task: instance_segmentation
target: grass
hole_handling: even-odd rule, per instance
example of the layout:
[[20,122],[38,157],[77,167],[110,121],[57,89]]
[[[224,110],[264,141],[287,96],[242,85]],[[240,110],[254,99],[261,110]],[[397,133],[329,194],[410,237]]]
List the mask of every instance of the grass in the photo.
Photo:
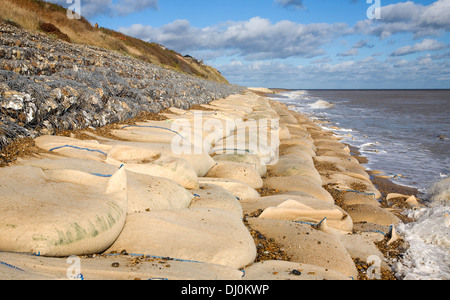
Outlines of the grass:
[[39,0],[1,0],[0,11],[0,18],[24,28],[25,29],[43,32],[53,37],[77,44],[81,44],[98,47],[128,55],[144,61],[165,67],[182,73],[213,81],[224,83],[229,82],[214,68],[185,59],[181,54],[155,43],[146,42],[107,28],[95,28],[89,21],[84,18],[71,20],[67,18],[66,9],[58,5]]

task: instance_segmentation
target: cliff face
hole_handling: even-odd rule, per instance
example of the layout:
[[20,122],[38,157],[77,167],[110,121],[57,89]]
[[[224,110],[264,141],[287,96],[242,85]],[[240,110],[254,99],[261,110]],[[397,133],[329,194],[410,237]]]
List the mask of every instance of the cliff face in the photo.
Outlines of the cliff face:
[[12,22],[0,21],[0,149],[16,138],[25,137],[33,137],[43,134],[51,134],[58,130],[68,130],[89,127],[97,127],[124,120],[136,116],[140,111],[156,112],[171,106],[185,108],[241,92],[244,88],[224,83],[219,83],[167,69],[127,55],[97,47],[65,42],[57,37],[50,36],[44,33],[22,29]]

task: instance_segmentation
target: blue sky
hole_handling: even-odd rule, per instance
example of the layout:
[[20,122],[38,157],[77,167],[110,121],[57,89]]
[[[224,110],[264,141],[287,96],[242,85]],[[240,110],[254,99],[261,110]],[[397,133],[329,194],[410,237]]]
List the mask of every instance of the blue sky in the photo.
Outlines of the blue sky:
[[[392,0],[189,0],[81,0],[81,14],[94,23],[152,42],[156,42],[181,53],[191,55],[218,69],[231,83],[247,86],[257,86],[308,89],[321,88],[450,88],[450,0],[396,1]],[[66,0],[50,0],[55,3],[65,4]],[[379,15],[368,14],[374,7]]]

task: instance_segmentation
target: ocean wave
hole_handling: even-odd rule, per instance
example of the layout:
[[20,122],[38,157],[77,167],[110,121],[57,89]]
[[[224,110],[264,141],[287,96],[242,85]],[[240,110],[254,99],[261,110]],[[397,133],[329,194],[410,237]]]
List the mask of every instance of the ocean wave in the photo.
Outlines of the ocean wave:
[[314,109],[330,109],[335,107],[335,105],[324,100],[319,100],[311,104],[309,104],[310,107]]
[[404,279],[408,280],[439,279],[446,280],[450,280],[450,258],[447,251],[450,247],[450,178],[440,181],[427,190],[426,198],[429,202],[428,207],[416,210],[409,210],[405,212],[408,217],[414,219],[415,222],[399,225],[398,230],[409,244],[409,248],[403,259],[395,265],[396,273]]

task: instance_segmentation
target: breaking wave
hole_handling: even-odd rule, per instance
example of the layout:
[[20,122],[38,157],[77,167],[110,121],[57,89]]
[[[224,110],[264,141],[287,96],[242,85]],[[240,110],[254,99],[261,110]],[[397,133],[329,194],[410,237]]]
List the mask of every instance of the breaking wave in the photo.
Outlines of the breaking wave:
[[324,100],[319,100],[311,104],[308,105],[313,109],[330,109],[335,107],[335,105]]

